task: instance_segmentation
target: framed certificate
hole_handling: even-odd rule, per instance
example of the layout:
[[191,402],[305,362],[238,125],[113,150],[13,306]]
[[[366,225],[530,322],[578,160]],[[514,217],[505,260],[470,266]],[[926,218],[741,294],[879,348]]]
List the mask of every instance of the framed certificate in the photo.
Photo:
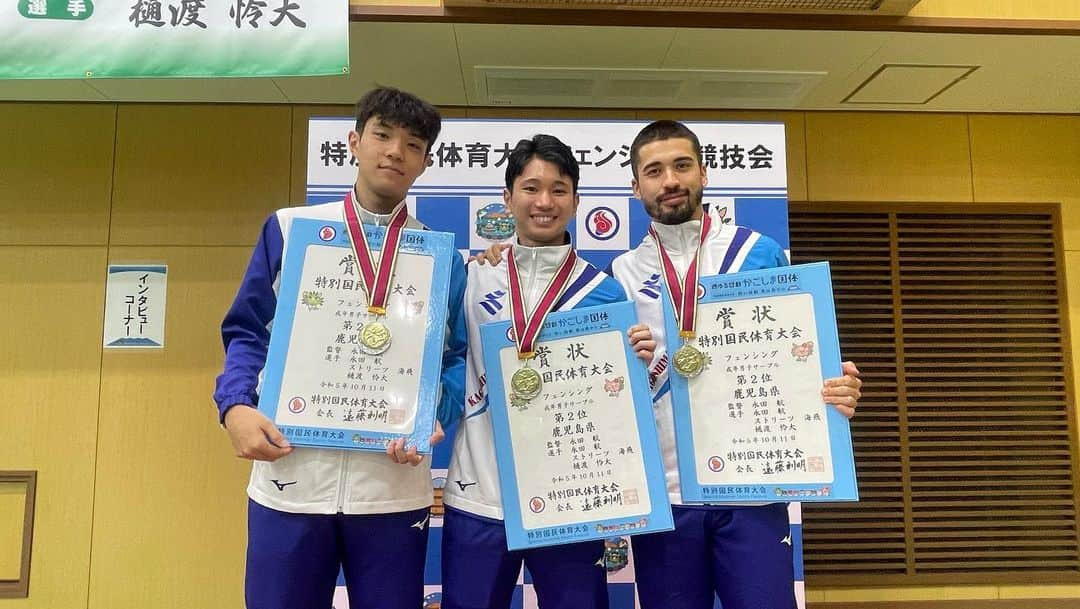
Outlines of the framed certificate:
[[[706,358],[704,371],[688,378],[672,370],[670,378],[682,497],[689,502],[804,501],[857,501],[858,495],[848,421],[819,396],[824,379],[842,375],[829,263],[809,264],[705,277],[699,280],[695,338],[689,343]],[[664,295],[666,336],[679,337],[670,300]],[[678,350],[677,339],[669,340],[668,353]]]
[[632,353],[625,331],[637,321],[633,303],[621,303],[550,313],[542,325],[535,357],[529,362],[542,380],[535,398],[523,401],[515,392],[511,377],[521,368],[509,320],[482,325],[481,334],[508,543],[511,550],[673,529],[672,519],[653,414],[645,364]]
[[[378,356],[366,353],[361,343],[363,326],[372,319],[344,222],[297,218],[291,226],[258,408],[279,427],[289,442],[296,445],[382,451],[389,440],[403,436],[422,453],[429,453],[439,391],[446,323],[451,257],[460,255],[453,247],[453,235],[429,231],[404,230],[383,321],[390,335],[390,346]],[[380,249],[386,229],[364,224],[365,237],[373,249]]]

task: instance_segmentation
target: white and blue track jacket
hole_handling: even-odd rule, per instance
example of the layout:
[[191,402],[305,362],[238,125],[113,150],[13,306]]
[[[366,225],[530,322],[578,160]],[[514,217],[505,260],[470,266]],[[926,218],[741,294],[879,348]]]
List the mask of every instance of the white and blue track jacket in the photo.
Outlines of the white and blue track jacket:
[[[648,233],[640,245],[616,258],[612,264],[612,273],[635,304],[640,322],[649,325],[657,345],[649,370],[649,377],[653,390],[654,410],[670,500],[673,505],[682,504],[670,393],[668,356],[660,286],[664,280],[658,257],[657,243]],[[724,223],[715,213],[700,256],[699,276],[705,276],[787,266],[788,258],[777,241],[748,228]],[[678,225],[652,223],[680,276],[686,271],[698,246],[701,225],[699,220],[692,220]]]
[[[506,265],[481,265],[474,262],[469,265],[467,286],[465,292],[465,306],[469,343],[465,379],[465,410],[457,433],[443,498],[446,506],[490,519],[503,520],[503,515],[497,465],[479,327],[485,323],[510,319],[509,289]],[[555,311],[626,301],[625,293],[616,281],[587,262],[578,257],[568,288],[555,306]],[[532,311],[571,246],[526,247],[515,244],[511,251],[519,271],[527,309]]]
[[[413,510],[432,505],[433,493],[429,458],[417,467],[395,464],[383,453],[361,451],[296,447],[292,453],[274,462],[254,461],[248,489],[249,498],[274,510],[296,513],[380,514]],[[308,218],[343,221],[343,201],[308,207],[283,208],[271,215],[265,223],[234,301],[222,323],[222,334],[225,350],[224,370],[218,378],[214,396],[222,422],[228,408],[236,404],[257,405],[262,376],[270,340],[283,260],[293,219]],[[443,361],[441,396],[438,408],[438,419],[446,426],[461,410],[466,343],[465,322],[461,305],[465,290],[465,268],[460,256],[455,253],[451,268],[447,337]],[[360,210],[363,223],[386,225],[390,217]],[[407,228],[424,229],[422,224],[410,217]]]

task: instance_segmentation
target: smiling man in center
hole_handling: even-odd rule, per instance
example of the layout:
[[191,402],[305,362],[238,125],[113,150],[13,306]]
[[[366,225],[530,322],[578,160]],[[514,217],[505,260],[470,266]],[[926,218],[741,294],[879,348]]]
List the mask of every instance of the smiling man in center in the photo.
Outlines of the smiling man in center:
[[[520,141],[510,154],[505,173],[504,203],[516,222],[516,235],[505,265],[484,265],[478,261],[469,264],[464,306],[469,340],[466,367],[466,399],[461,424],[456,436],[444,499],[446,510],[442,537],[443,609],[508,609],[523,561],[530,570],[540,609],[606,609],[608,604],[603,540],[516,551],[508,551],[503,520],[504,516],[479,328],[481,324],[510,319],[513,299],[523,304],[524,317],[545,316],[548,312],[627,301],[623,288],[613,279],[576,255],[567,228],[578,207],[579,166],[570,148],[552,135],[539,135]],[[647,326],[637,325],[628,329],[628,338],[637,355],[646,362],[651,361],[654,344]],[[518,281],[510,282],[511,271]]]

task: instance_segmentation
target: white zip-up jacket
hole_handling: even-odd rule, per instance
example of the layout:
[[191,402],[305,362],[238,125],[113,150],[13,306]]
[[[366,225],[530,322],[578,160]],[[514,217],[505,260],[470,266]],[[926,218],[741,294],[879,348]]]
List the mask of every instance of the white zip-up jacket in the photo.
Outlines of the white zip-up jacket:
[[[434,500],[429,458],[416,467],[394,463],[385,453],[350,450],[295,447],[291,454],[272,462],[254,461],[247,491],[249,498],[274,510],[296,513],[333,514],[375,514],[408,511],[430,506]],[[224,370],[218,378],[215,396],[221,421],[230,406],[257,405],[272,327],[283,263],[293,219],[306,218],[343,221],[343,201],[314,206],[281,209],[268,217],[234,302],[222,323],[222,334],[226,352]],[[440,421],[446,424],[460,413],[465,349],[465,331],[461,305],[465,284],[464,263],[456,252],[452,259],[446,346],[443,359],[442,388],[438,409]],[[391,217],[361,210],[362,223],[386,225]],[[406,228],[426,229],[421,223],[410,217]]]
[[[503,513],[482,349],[480,341],[480,326],[485,323],[510,319],[508,277],[505,263],[495,266],[474,263],[469,264],[467,286],[465,292],[465,313],[469,346],[466,361],[464,413],[456,437],[443,498],[444,504],[452,508],[490,519],[503,520]],[[571,246],[525,247],[515,243],[511,250],[520,275],[527,310],[532,311]],[[555,307],[555,311],[626,301],[626,295],[616,281],[579,257],[576,262],[569,286]]]
[[[653,359],[649,366],[649,377],[653,392],[654,412],[664,464],[669,499],[673,505],[682,505],[669,382],[669,362],[660,288],[664,278],[659,262],[657,244],[650,234],[646,234],[640,245],[616,258],[612,264],[612,273],[635,304],[640,322],[648,325],[657,344]],[[721,218],[710,211],[712,223],[700,255],[699,277],[784,266],[789,264],[786,254],[776,241],[749,228],[723,223]],[[698,246],[701,224],[699,220],[692,220],[678,225],[652,223],[680,276],[685,273]]]

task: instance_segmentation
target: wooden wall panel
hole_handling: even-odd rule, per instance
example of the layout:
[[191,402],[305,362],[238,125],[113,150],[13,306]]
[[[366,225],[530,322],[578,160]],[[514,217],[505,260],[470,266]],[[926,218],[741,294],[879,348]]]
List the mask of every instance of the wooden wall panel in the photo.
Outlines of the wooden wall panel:
[[7,580],[16,580],[20,579],[23,542],[27,484],[22,483],[14,483],[0,482],[0,581]]
[[117,124],[117,149],[111,245],[230,245],[253,244],[268,213],[289,203],[291,115],[289,106],[257,105],[159,105],[133,104],[120,106]]
[[303,105],[292,106],[291,125],[291,157],[289,205],[293,206],[304,205],[306,200],[308,133],[308,120],[314,116],[354,116],[354,108],[346,105]]
[[[1073,396],[1080,395],[1080,379],[1076,378],[1080,369],[1080,251],[1066,251],[1064,255],[1066,290],[1069,309],[1062,317],[1068,322],[1071,363],[1074,377],[1073,388]],[[1080,438],[1074,438],[1074,442],[1080,442]],[[1075,403],[1074,406],[1073,404],[1075,418]]]
[[1061,203],[1065,250],[1080,250],[1080,116],[1032,115],[971,115],[970,120],[975,201],[1036,202]]
[[910,588],[866,588],[832,589],[824,591],[824,602],[908,601],[957,600],[961,599],[970,600],[978,599],[982,600],[997,599],[997,586],[922,586]]
[[1018,2],[1014,0],[921,0],[908,14],[915,17],[954,18],[1013,19],[1052,20],[1080,19],[1080,0],[1041,0],[1037,2]]
[[4,395],[4,406],[0,408],[0,429],[4,430],[3,447],[0,451],[0,470],[38,470],[36,510],[29,600],[9,601],[24,609],[83,609],[86,605],[90,553],[105,275],[105,247],[0,247],[0,323],[0,395]]
[[164,248],[115,247],[109,252],[112,263],[163,262],[169,265],[165,350],[107,351],[103,357],[99,453],[94,520],[94,559],[90,573],[90,609],[241,607],[244,564],[247,462],[234,458],[226,435],[219,426],[211,395],[222,360],[219,323],[231,302],[250,253],[249,247]]
[[1044,585],[1035,587],[1018,585],[1016,586],[1003,586],[999,587],[999,598],[1004,599],[1022,599],[1029,598],[1052,599],[1056,598],[1063,599],[1080,599],[1080,586],[1076,585],[1060,584],[1062,585]]
[[813,201],[914,201],[963,202],[972,200],[971,177],[966,116],[961,114],[835,113],[806,113],[806,135],[808,198]]
[[112,104],[40,104],[0,103],[0,171],[0,245],[102,245],[107,242],[109,205],[111,195],[116,106]]

